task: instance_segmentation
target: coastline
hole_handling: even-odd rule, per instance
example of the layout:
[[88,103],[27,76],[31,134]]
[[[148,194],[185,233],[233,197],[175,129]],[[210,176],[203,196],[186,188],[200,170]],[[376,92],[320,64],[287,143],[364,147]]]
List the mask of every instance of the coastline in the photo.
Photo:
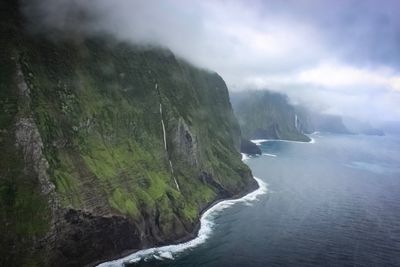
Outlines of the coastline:
[[310,139],[311,140],[306,142],[304,141],[289,140],[283,139],[257,139],[249,140],[258,146],[260,146],[262,143],[267,142],[275,141],[276,142],[289,142],[296,143],[307,144],[311,144],[315,143],[315,139],[309,136],[308,136]]
[[[261,143],[270,142],[287,142],[294,143],[309,144],[313,144],[315,143],[315,139],[308,135],[307,135],[310,139],[311,140],[307,142],[303,141],[288,140],[282,139],[257,139],[249,140],[253,143],[258,146],[260,146],[263,144]],[[251,154],[241,153],[242,157],[242,161],[244,162],[253,157],[254,155]],[[277,155],[273,154],[265,153],[263,153],[260,155],[272,157],[277,157]],[[310,135],[316,134],[319,132],[315,132]]]
[[196,234],[195,237],[185,242],[174,244],[157,247],[155,247],[123,253],[121,255],[125,254],[126,255],[113,260],[99,262],[98,267],[119,267],[124,266],[124,263],[132,263],[139,262],[145,259],[157,260],[174,259],[174,255],[182,252],[188,249],[193,248],[205,242],[210,236],[212,232],[212,227],[214,224],[213,219],[215,214],[237,203],[248,203],[256,200],[259,195],[264,195],[267,191],[267,184],[257,177],[253,177],[258,184],[258,188],[238,198],[226,199],[218,200],[212,203],[200,213],[200,217],[198,225],[194,230]]

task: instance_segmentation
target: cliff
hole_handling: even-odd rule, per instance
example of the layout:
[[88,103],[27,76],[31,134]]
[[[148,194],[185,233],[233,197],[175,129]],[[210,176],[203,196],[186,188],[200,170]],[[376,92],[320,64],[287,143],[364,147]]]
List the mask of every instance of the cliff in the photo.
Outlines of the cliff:
[[314,129],[317,131],[334,133],[341,134],[351,134],[351,133],[345,125],[344,125],[342,117],[336,115],[320,114],[316,113],[316,114],[311,115],[312,124]]
[[369,135],[384,136],[385,134],[383,130],[374,126],[369,122],[361,120],[356,118],[348,117],[344,117],[343,119],[343,123],[348,130],[352,133],[357,134]]
[[232,94],[232,103],[244,137],[248,139],[280,139],[300,141],[307,141],[311,140],[303,133],[303,122],[296,112],[295,108],[290,104],[286,96],[284,95],[267,91],[248,91],[241,93],[236,93]]
[[240,129],[232,110],[226,85],[218,74],[196,68],[166,50],[136,46],[116,41],[108,36],[54,38],[26,33],[23,19],[20,14],[17,0],[1,2],[2,15],[1,28],[5,32],[0,44],[0,102],[0,222],[3,227],[0,232],[0,266],[81,266],[118,256],[128,251],[185,240],[194,237],[200,212],[218,199],[240,196],[256,187],[249,168],[243,164],[239,153]]
[[261,149],[254,143],[248,140],[242,138],[241,141],[240,149],[241,153],[243,153],[251,155],[261,155],[262,153]]

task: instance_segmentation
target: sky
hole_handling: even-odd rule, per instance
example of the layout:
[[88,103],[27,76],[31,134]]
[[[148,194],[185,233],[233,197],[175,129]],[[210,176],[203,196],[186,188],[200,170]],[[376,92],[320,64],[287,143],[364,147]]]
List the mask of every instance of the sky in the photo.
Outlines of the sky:
[[[293,103],[306,105],[330,114],[349,116],[371,121],[400,120],[400,17],[397,13],[400,8],[400,1],[392,0],[263,0],[148,0],[144,1],[128,0],[43,0],[27,4],[24,9],[34,23],[41,28],[78,29],[89,34],[105,32],[125,41],[167,47],[177,55],[200,67],[218,72],[225,80],[230,91],[259,90],[272,90],[287,94]],[[78,25],[76,17],[80,18]]]

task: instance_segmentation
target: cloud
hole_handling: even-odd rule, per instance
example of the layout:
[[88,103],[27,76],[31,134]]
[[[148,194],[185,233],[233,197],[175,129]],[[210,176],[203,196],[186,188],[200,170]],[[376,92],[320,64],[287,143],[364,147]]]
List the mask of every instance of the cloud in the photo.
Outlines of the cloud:
[[246,81],[254,87],[262,89],[267,87],[272,90],[287,93],[295,104],[304,104],[313,109],[327,113],[355,117],[372,122],[384,119],[389,121],[400,117],[400,110],[398,104],[400,100],[400,93],[399,88],[400,77],[399,73],[392,68],[388,67],[364,68],[337,62],[322,62],[324,63],[287,74],[252,76]]
[[366,0],[353,0],[321,1],[317,0],[255,1],[238,0],[234,1],[216,0],[189,1],[181,0],[149,0],[145,1],[131,0],[79,0],[44,0],[31,2],[25,8],[33,28],[47,30],[53,28],[89,34],[111,33],[118,38],[136,43],[158,45],[170,48],[174,53],[198,66],[216,71],[222,75],[231,90],[242,90],[258,88],[267,88],[286,93],[296,102],[305,102],[309,105],[323,107],[327,112],[342,114],[350,112],[352,107],[357,108],[353,113],[360,117],[371,117],[371,111],[376,114],[375,118],[389,117],[395,120],[400,113],[399,101],[400,86],[400,18],[396,13],[400,8],[400,2],[393,0],[380,1]]
[[396,91],[399,90],[400,80],[400,75],[391,68],[387,67],[375,68],[373,69],[361,68],[349,65],[342,65],[335,63],[333,64],[329,63],[325,63],[311,69],[307,69],[300,72],[297,77],[297,82],[309,83],[327,87],[332,87],[332,89],[345,89],[350,87],[367,89],[368,88],[375,88],[379,87],[383,90],[388,89]]

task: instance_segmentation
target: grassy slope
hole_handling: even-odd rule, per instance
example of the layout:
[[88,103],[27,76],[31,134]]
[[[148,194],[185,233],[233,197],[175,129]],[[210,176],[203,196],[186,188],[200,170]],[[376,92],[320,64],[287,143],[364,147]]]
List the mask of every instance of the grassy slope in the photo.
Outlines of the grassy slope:
[[[103,39],[75,40],[50,42],[37,36],[18,35],[18,29],[11,29],[12,36],[2,43],[0,87],[1,85],[0,142],[2,154],[0,162],[0,220],[7,230],[1,232],[1,250],[5,252],[2,261],[25,265],[36,265],[40,257],[26,252],[33,242],[44,235],[49,228],[49,211],[44,197],[40,194],[37,178],[22,171],[26,165],[20,152],[16,149],[14,137],[15,123],[18,114],[18,98],[16,94],[15,73],[16,59],[20,62],[27,83],[31,90],[31,109],[43,141],[45,154],[50,166],[49,173],[63,207],[90,211],[97,215],[106,215],[112,213],[125,215],[140,223],[159,214],[157,220],[161,233],[168,237],[177,218],[185,224],[193,224],[204,207],[220,196],[220,190],[215,185],[199,180],[200,173],[206,172],[232,196],[239,193],[252,182],[250,171],[241,161],[237,150],[240,131],[232,112],[225,83],[217,74],[197,69],[176,58],[168,51],[140,48]],[[191,166],[185,163],[184,156],[175,146],[174,135],[180,119],[189,127],[198,143],[198,164]],[[160,100],[163,106],[167,135],[169,155],[164,150],[159,110]],[[169,167],[168,157],[173,163],[176,178],[180,186],[180,192],[175,186]],[[11,244],[15,244],[14,256],[6,252]],[[2,21],[8,28],[15,22]],[[155,83],[159,85],[159,94],[155,88]]]
[[[215,192],[195,178],[198,174],[196,169],[191,170],[178,164],[177,181],[183,180],[181,195],[176,189],[170,175],[163,145],[159,109],[159,98],[154,87],[155,83],[159,84],[166,119],[167,135],[171,132],[177,117],[182,117],[191,124],[194,130],[202,140],[202,167],[215,171],[216,177],[234,188],[238,186],[242,179],[232,168],[232,164],[241,165],[239,158],[234,150],[231,129],[233,121],[229,121],[230,111],[226,105],[227,95],[223,98],[217,94],[226,94],[225,84],[216,75],[194,69],[185,63],[179,61],[170,53],[163,51],[154,52],[146,50],[134,49],[126,45],[117,45],[113,47],[104,47],[103,40],[92,40],[74,47],[60,43],[54,46],[42,41],[26,50],[26,72],[30,73],[34,94],[33,99],[37,121],[46,145],[46,154],[52,168],[52,176],[65,206],[92,209],[92,197],[98,202],[103,197],[99,210],[106,204],[117,211],[125,214],[138,215],[143,207],[154,208],[155,203],[169,196],[169,201],[180,203],[178,211],[185,219],[192,220],[197,216],[198,207],[208,203],[216,196]],[[165,212],[173,212],[174,205],[163,205],[168,208]],[[211,87],[219,82],[221,87],[217,89]]]

